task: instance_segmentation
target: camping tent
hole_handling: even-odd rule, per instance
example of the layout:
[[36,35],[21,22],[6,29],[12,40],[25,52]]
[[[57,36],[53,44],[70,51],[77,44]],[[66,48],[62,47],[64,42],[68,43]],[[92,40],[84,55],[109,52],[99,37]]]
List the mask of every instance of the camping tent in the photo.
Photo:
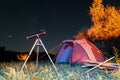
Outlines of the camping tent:
[[104,60],[104,58],[102,54],[98,48],[93,44],[89,41],[85,39],[81,39],[77,40],[66,40],[62,42],[58,51],[55,57],[55,62],[58,63],[65,62],[73,64],[77,65],[75,64],[82,64],[90,62],[103,62]]

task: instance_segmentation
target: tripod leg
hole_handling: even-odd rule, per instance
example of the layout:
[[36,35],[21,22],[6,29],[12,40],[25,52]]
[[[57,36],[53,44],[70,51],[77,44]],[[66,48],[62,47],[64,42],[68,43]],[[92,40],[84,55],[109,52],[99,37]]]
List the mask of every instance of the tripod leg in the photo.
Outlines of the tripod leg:
[[39,53],[39,45],[37,45],[37,51],[36,62],[36,69],[38,67],[38,63]]
[[38,42],[38,39],[37,39],[34,44],[29,53],[29,54],[24,63],[23,66],[22,66],[20,71],[22,71],[24,67],[30,56],[35,47],[37,42]]
[[45,51],[48,56],[48,57],[50,60],[56,71],[57,71],[57,69],[51,58],[48,53],[48,52],[45,47],[44,44],[43,44],[41,39],[39,39],[40,42]]

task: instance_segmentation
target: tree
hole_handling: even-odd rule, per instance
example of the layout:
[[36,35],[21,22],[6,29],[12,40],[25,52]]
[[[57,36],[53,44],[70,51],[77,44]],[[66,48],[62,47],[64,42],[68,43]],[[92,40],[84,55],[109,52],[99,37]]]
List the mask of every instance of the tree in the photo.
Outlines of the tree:
[[116,38],[120,37],[120,9],[118,8],[113,7],[115,6],[111,6],[107,5],[106,7],[102,4],[102,0],[94,0],[91,7],[90,6],[90,10],[89,15],[90,13],[92,23],[93,23],[91,27],[86,31],[85,32],[85,33],[83,32],[79,32],[75,37],[77,39],[79,39],[80,35],[81,34],[83,34],[84,33],[84,37],[85,36],[90,39],[93,40],[105,40],[113,38],[113,39]]
[[82,36],[86,36],[84,37],[86,38],[94,42],[94,43],[98,48],[104,52],[108,53],[113,54],[112,51],[113,53],[113,46],[117,48],[118,49],[120,49],[120,43],[119,45],[120,41],[120,9],[118,8],[116,8],[113,6],[108,5],[104,6],[102,2],[102,0],[94,0],[91,6],[90,7],[89,13],[91,17],[92,25],[90,28],[83,32],[83,31],[81,32],[81,31],[76,35],[74,37],[75,39],[79,39],[81,38],[81,33],[82,35]]
[[5,47],[0,46],[0,53],[3,52],[5,52]]

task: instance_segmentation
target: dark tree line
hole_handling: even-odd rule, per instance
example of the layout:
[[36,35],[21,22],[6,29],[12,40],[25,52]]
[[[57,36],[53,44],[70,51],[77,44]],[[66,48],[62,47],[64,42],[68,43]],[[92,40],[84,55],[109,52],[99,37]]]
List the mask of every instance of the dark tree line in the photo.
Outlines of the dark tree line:
[[[7,50],[5,50],[5,47],[0,46],[0,62],[5,62],[18,61],[22,61],[20,60],[19,60],[17,56],[20,54],[24,54],[23,55],[30,52],[18,52]],[[40,52],[39,55],[39,60],[48,60],[49,59],[46,53],[44,52]],[[33,61],[36,60],[36,53],[37,52],[33,51],[29,58],[29,61]],[[54,55],[50,54],[49,54],[52,59],[54,58]]]
[[8,51],[4,49],[6,48],[2,46],[0,46],[0,62],[5,62],[18,61],[17,57],[16,57],[18,53],[19,55],[19,52],[12,51]]

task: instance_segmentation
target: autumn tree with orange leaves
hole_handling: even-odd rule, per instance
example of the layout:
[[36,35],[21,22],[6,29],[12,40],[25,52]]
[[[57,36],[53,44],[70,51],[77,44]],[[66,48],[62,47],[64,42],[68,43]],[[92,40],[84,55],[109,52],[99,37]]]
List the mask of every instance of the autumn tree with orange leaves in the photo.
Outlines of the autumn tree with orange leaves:
[[120,10],[116,8],[113,6],[108,6],[107,4],[106,8],[102,3],[102,0],[94,0],[91,7],[90,6],[90,10],[89,13],[91,17],[91,22],[92,20],[93,24],[88,30],[84,32],[80,32],[76,35],[75,36],[76,40],[77,39],[81,38],[81,33],[83,37],[83,33],[84,35],[84,36],[92,40],[100,40],[98,39],[102,40],[106,40],[108,39],[120,37]]
[[90,7],[89,13],[91,18],[92,24],[92,25],[89,29],[82,31],[81,31],[76,35],[73,37],[76,39],[86,38],[94,42],[94,43],[98,48],[104,52],[108,53],[109,55],[114,53],[113,47],[116,47],[119,51],[120,49],[120,9],[118,8],[114,8],[116,7],[108,5],[104,6],[103,3],[103,1],[101,0],[94,0],[91,6]]

